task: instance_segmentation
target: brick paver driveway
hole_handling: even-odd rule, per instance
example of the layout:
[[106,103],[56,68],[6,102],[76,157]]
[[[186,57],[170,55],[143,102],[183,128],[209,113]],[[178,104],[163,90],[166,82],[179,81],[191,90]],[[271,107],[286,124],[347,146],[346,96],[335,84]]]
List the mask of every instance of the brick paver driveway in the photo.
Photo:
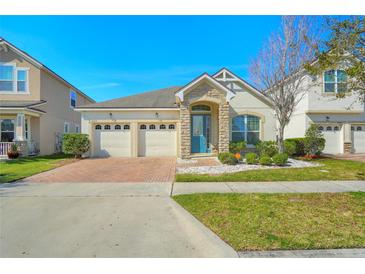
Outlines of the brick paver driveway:
[[85,159],[42,173],[23,179],[27,182],[173,182],[175,174],[176,158],[172,157],[149,157],[143,158],[103,158]]

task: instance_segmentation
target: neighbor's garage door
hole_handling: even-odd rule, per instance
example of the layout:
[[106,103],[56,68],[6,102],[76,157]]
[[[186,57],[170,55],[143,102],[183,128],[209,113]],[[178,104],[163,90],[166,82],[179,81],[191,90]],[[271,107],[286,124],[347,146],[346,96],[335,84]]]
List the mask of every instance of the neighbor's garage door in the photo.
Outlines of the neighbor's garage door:
[[353,125],[351,126],[352,136],[353,152],[356,153],[365,153],[365,124],[363,125]]
[[138,131],[138,156],[177,156],[177,141],[176,124],[140,124]]
[[325,147],[323,151],[323,153],[333,154],[337,154],[342,153],[342,146],[341,130],[341,126],[337,125],[320,125],[320,129],[322,130],[323,136],[326,140]]
[[94,156],[99,157],[131,157],[131,141],[130,124],[99,124],[94,126]]

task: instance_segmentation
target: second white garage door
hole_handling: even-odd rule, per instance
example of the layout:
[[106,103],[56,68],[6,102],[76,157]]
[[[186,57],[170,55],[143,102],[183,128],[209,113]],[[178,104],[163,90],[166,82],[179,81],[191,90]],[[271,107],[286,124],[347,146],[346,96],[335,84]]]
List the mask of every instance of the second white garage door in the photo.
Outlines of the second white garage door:
[[140,124],[138,131],[138,156],[177,156],[177,141],[176,124]]
[[104,125],[96,125],[94,129],[94,156],[99,157],[131,157],[131,138],[130,127],[129,125],[111,124],[106,124]]
[[351,128],[352,132],[352,136],[353,152],[356,153],[365,153],[365,125],[352,125]]

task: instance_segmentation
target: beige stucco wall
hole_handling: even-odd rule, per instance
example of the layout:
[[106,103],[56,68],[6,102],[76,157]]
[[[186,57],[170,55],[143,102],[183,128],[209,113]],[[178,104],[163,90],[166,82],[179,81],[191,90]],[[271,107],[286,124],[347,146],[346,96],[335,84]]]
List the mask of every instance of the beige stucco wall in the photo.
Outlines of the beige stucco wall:
[[28,76],[29,78],[29,94],[5,94],[0,92],[0,100],[40,100],[40,70],[35,66],[30,63],[20,56],[13,52],[14,51],[9,50],[8,52],[0,51],[0,63],[12,63],[16,65],[16,67],[20,67],[29,68]]
[[[276,122],[273,109],[266,103],[254,95],[242,86],[241,88],[235,87],[236,96],[230,101],[230,134],[231,132],[231,128],[232,118],[236,116],[244,114],[248,114],[255,115],[260,117],[260,140],[276,140]],[[231,133],[230,138],[231,140]]]
[[[36,107],[46,112],[39,117],[41,118],[34,117],[31,121],[31,135],[33,140],[39,144],[40,152],[42,155],[55,153],[55,137],[56,133],[63,134],[64,124],[67,121],[70,125],[70,132],[75,132],[75,125],[81,126],[81,117],[80,113],[74,111],[70,106],[70,87],[60,80],[50,75],[47,71],[37,67],[9,49],[8,52],[0,51],[0,62],[7,63],[15,63],[17,67],[22,67],[29,68],[28,78],[29,84],[29,94],[4,94],[0,93],[0,100],[9,100],[13,101],[20,100],[44,100],[48,102],[44,105]],[[92,103],[84,96],[77,92],[77,106],[89,103]]]

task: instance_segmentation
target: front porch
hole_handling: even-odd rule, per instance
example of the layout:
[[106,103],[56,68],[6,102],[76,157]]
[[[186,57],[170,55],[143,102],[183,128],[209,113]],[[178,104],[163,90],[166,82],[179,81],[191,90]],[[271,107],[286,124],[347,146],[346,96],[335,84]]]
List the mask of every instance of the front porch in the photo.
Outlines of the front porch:
[[0,159],[7,159],[7,153],[11,148],[15,144],[18,148],[21,156],[25,156],[34,155],[38,154],[39,148],[38,150],[39,145],[38,140],[34,139],[32,135],[32,131],[33,131],[32,127],[36,128],[37,124],[39,124],[39,116],[28,113],[20,112],[16,112],[9,110],[5,111],[2,111],[0,117]]

